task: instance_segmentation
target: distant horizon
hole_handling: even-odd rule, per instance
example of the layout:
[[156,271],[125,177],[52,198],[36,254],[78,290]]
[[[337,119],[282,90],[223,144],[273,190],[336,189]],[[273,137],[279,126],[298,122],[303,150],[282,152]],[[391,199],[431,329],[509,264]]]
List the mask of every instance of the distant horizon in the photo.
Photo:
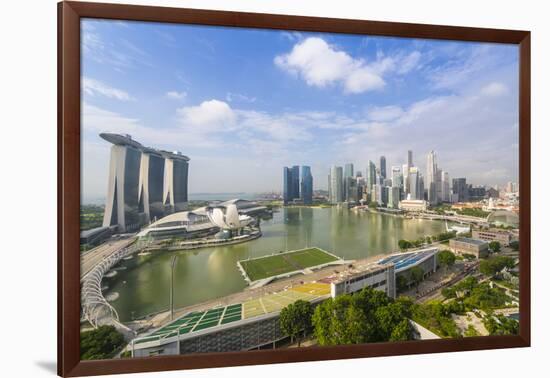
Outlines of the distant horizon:
[[513,45],[330,34],[114,21],[85,19],[82,23],[82,200],[105,198],[106,194],[110,144],[97,136],[102,132],[129,134],[145,146],[171,151],[178,150],[189,157],[189,195],[210,194],[282,192],[282,167],[295,165],[312,167],[314,190],[326,190],[329,166],[350,163],[364,175],[369,159],[378,167],[380,155],[385,155],[387,170],[405,163],[408,150],[413,150],[413,163],[425,174],[427,152],[436,150],[439,165],[451,178],[465,177],[470,184],[492,186],[518,181],[518,49]]

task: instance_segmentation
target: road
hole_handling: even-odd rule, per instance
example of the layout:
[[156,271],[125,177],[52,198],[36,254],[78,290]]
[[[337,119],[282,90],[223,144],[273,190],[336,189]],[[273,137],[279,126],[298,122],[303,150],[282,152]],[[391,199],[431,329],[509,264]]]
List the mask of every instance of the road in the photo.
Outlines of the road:
[[115,252],[125,247],[131,243],[135,238],[133,237],[129,237],[123,239],[112,241],[108,241],[89,251],[81,255],[81,269],[80,273],[81,279],[96,265],[103,260]]

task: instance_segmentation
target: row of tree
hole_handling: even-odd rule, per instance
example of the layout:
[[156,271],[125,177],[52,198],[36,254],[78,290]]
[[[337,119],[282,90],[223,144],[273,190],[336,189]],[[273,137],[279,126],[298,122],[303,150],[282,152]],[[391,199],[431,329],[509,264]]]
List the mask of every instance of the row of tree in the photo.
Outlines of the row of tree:
[[431,236],[421,237],[419,239],[413,240],[400,239],[398,242],[398,245],[401,250],[404,250],[415,247],[415,248],[420,247],[425,244],[430,244],[433,242],[440,242],[448,240],[456,236],[456,231],[448,231],[450,232],[445,232],[435,235]]
[[330,298],[319,305],[313,311],[311,303],[299,300],[283,309],[280,314],[280,326],[282,331],[300,344],[302,338],[307,332],[312,330],[315,337],[320,345],[338,345],[388,341],[409,340],[413,338],[414,331],[408,319],[412,316],[413,301],[409,298],[403,297],[394,300],[381,291],[367,287],[359,292],[352,295],[342,295],[335,298]]
[[505,267],[509,269],[513,268],[515,265],[515,259],[507,256],[493,256],[483,260],[481,260],[479,267],[480,272],[489,277],[491,277],[502,271]]

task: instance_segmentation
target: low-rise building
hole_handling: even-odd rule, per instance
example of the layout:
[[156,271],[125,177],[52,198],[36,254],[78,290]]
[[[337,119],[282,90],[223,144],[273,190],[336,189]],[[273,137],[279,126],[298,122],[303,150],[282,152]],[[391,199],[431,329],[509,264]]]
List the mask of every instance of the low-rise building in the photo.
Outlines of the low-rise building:
[[488,251],[489,247],[486,241],[476,239],[460,237],[461,238],[451,239],[449,242],[449,248],[453,253],[462,255],[467,254],[474,255],[476,258],[485,257],[488,255]]
[[480,240],[489,241],[487,242],[495,241],[499,242],[502,246],[508,246],[512,240],[510,232],[505,231],[496,229],[484,230],[472,230],[472,238]]
[[407,211],[415,211],[419,212],[422,211],[426,211],[428,208],[428,202],[424,200],[410,200],[406,199],[408,200],[403,200],[399,202],[399,209]]

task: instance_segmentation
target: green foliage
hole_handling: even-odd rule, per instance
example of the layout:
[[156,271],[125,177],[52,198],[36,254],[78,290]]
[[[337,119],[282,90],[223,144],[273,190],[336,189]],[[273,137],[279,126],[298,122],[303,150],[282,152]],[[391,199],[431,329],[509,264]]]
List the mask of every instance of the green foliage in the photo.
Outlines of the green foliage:
[[519,241],[515,240],[513,241],[511,241],[509,245],[512,249],[512,250],[517,251],[519,251]]
[[112,357],[116,350],[120,348],[124,343],[124,337],[116,330],[114,326],[101,326],[96,329],[84,332],[81,333],[80,350],[80,355],[82,360],[87,360],[104,359]]
[[405,250],[409,248],[413,247],[413,244],[407,240],[401,239],[398,241],[398,245],[401,250]]
[[281,310],[279,321],[282,332],[288,336],[294,337],[298,338],[298,346],[300,346],[300,340],[299,336],[301,332],[311,328],[311,320],[313,313],[313,311],[311,303],[303,300],[297,300],[297,301],[287,306]]
[[456,211],[457,214],[482,218],[487,218],[490,213],[490,212],[483,211],[481,208],[464,208]]
[[354,344],[370,342],[379,342],[393,340],[408,340],[413,338],[413,331],[407,319],[411,316],[412,301],[407,298],[400,298],[394,301],[382,292],[367,287],[360,292],[353,295],[344,295],[326,300],[315,309],[312,320],[315,335],[320,345],[331,345]]
[[442,294],[446,299],[452,298],[461,297],[473,290],[478,285],[477,280],[473,277],[470,276],[450,287],[445,288],[442,290]]
[[509,268],[514,268],[514,259],[510,257],[504,256],[494,256],[492,257],[481,261],[479,268],[480,272],[487,276],[492,276],[499,272],[506,267]]
[[464,331],[464,336],[467,337],[471,337],[480,336],[480,335],[473,325],[471,323],[467,328],[465,332]]
[[423,280],[424,276],[424,271],[421,267],[417,266],[414,266],[409,270],[409,274],[411,282],[415,285],[417,289],[420,282]]
[[478,283],[476,279],[472,277],[468,277],[449,288],[442,289],[442,294],[446,299],[456,298],[457,300],[448,304],[455,307],[453,310],[454,313],[460,313],[466,311],[470,311],[474,309],[480,309],[487,311],[504,306],[509,299],[502,289],[496,287],[492,289],[488,282]]
[[455,254],[448,250],[443,250],[438,253],[437,256],[438,263],[439,265],[444,267],[445,271],[449,268],[453,266],[456,260],[456,258]]
[[456,235],[456,231],[450,231],[448,232],[444,232],[433,236],[432,238],[434,241],[438,241],[440,242],[448,240],[454,238]]
[[104,210],[104,206],[90,205],[80,205],[80,224],[81,230],[87,230],[102,226]]
[[397,291],[400,292],[401,292],[407,289],[408,283],[408,282],[407,278],[403,275],[397,275],[396,278]]
[[503,315],[498,315],[496,316],[489,316],[484,319],[484,324],[490,335],[517,335],[519,332],[519,323],[516,319],[509,318]]
[[497,241],[491,241],[489,244],[489,248],[494,252],[499,252],[501,250],[501,246],[499,242]]
[[437,334],[442,337],[448,337],[455,338],[460,337],[460,332],[450,314],[453,313],[454,308],[438,301],[433,301],[425,304],[415,304],[413,307],[413,320],[436,333]]
[[381,205],[376,201],[370,201],[368,205],[369,208],[375,209],[379,207]]

